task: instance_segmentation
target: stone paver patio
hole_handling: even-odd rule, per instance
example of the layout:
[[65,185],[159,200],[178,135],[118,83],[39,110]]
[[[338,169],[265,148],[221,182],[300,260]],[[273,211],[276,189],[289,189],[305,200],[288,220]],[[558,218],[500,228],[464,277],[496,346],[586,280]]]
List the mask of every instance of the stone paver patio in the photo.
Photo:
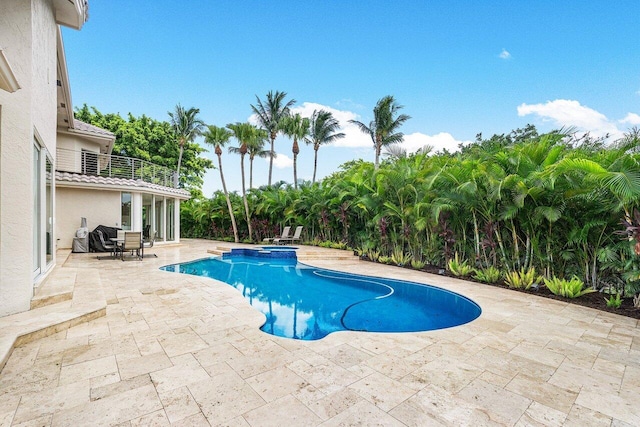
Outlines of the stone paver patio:
[[[480,317],[467,325],[431,332],[396,334],[338,332],[318,341],[296,341],[267,335],[258,329],[265,319],[232,287],[209,279],[160,271],[162,265],[205,257],[217,242],[185,239],[182,245],[152,248],[159,257],[133,261],[96,260],[96,254],[59,254],[59,264],[43,288],[70,285],[73,297],[38,310],[71,310],[91,305],[94,314],[84,323],[69,322],[27,339],[19,339],[0,376],[0,426],[196,426],[219,425],[256,426],[340,425],[477,426],[640,426],[640,330],[635,320],[569,304],[474,283],[371,263],[326,258],[305,263],[331,269],[424,282],[458,292],[476,301],[484,309]],[[5,333],[39,312],[35,310],[17,317],[0,318],[0,342],[8,340]]]

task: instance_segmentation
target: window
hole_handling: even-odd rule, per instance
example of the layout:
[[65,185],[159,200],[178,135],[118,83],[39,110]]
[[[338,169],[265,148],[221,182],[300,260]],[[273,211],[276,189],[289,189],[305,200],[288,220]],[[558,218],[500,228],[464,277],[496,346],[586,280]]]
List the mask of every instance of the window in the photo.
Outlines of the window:
[[155,199],[155,223],[157,234],[157,239],[162,240],[164,239],[164,198],[156,196]]
[[97,153],[83,149],[81,150],[82,162],[82,173],[88,175],[98,175],[98,153]]
[[132,220],[132,197],[131,193],[125,192],[121,192],[121,228],[124,230],[131,230]]
[[53,260],[53,183],[53,165],[51,159],[47,156],[45,159],[45,170],[46,174],[45,178],[46,190],[46,197],[45,201],[46,207],[46,262],[48,266]]
[[167,236],[166,240],[171,241],[175,240],[174,235],[174,231],[175,217],[174,213],[175,207],[175,199],[166,199],[166,208]]
[[33,201],[33,268],[34,276],[40,275],[41,253],[41,236],[41,197],[40,193],[42,188],[41,179],[41,149],[36,139],[34,140],[33,155],[33,170],[32,174],[33,194],[32,193]]
[[153,196],[150,194],[142,194],[142,216],[143,234],[145,238],[149,238],[155,230],[153,226],[154,221],[152,217],[153,215]]

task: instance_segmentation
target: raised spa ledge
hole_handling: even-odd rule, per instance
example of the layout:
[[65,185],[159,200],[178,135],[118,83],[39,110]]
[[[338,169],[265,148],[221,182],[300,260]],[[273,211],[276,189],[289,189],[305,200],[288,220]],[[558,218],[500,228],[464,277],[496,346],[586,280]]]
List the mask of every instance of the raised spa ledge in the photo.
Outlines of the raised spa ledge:
[[271,259],[297,259],[296,254],[296,247],[259,247],[257,248],[234,248],[229,251],[222,254],[222,259],[227,259],[228,257],[241,256]]

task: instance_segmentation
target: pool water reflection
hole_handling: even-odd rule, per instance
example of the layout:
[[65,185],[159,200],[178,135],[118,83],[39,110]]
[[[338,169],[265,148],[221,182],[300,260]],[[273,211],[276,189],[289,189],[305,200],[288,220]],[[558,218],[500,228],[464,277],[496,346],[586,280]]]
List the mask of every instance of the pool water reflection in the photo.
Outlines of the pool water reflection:
[[309,267],[298,263],[296,259],[265,259],[242,255],[230,257],[202,259],[187,263],[164,266],[163,270],[203,276],[222,281],[238,289],[251,305],[266,316],[266,321],[260,330],[278,336],[306,340],[320,339],[332,332],[347,330],[378,332],[413,332],[446,328],[470,322],[480,315],[481,309],[476,303],[461,295],[437,287],[385,278],[362,276]]

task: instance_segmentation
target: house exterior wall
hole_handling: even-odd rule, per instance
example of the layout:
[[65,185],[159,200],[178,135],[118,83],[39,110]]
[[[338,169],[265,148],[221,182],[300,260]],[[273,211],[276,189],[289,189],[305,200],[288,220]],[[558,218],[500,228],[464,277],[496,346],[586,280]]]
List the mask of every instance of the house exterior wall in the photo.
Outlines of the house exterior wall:
[[56,195],[56,232],[58,240],[58,248],[68,249],[72,247],[72,243],[76,230],[80,227],[81,217],[87,217],[89,232],[99,225],[119,227],[120,219],[121,196],[119,191],[58,187]]
[[[83,173],[82,166],[83,150],[99,154],[100,152],[100,144],[87,140],[75,135],[59,132],[57,136],[57,153],[58,154],[56,169],[59,170],[68,172]],[[106,165],[100,165],[101,168]]]
[[[0,5],[0,36],[5,54],[21,87],[18,91],[11,93],[0,90],[0,316],[28,310],[33,292],[34,279],[33,274],[34,251],[33,165],[34,138],[37,134],[39,143],[54,157],[56,144],[56,125],[57,71],[56,42],[57,28],[51,1],[1,0]],[[43,216],[41,220],[41,229],[46,230]],[[43,232],[42,236],[43,248],[45,236]]]

